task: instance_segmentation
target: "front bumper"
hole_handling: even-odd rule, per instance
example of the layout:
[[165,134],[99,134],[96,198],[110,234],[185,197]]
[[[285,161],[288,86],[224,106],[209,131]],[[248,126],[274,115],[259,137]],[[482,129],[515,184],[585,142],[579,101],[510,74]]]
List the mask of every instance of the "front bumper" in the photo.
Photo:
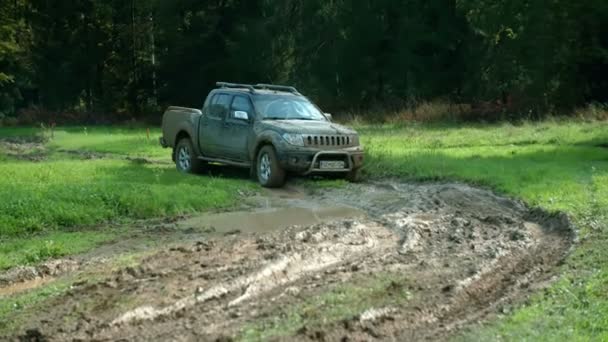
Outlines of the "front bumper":
[[[299,151],[289,151],[282,153],[278,156],[281,167],[288,171],[305,175],[323,173],[345,173],[359,168],[363,165],[364,159],[364,150],[360,147],[339,150],[321,150]],[[325,160],[334,161],[344,161],[344,168],[330,168],[332,169],[321,168],[321,161]]]

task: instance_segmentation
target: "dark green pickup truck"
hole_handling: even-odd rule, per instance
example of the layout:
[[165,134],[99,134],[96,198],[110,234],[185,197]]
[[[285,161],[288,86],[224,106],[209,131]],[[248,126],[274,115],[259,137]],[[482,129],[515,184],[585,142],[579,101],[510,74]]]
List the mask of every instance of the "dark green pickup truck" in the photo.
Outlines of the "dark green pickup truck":
[[331,115],[322,113],[319,108],[292,87],[262,84],[252,85],[226,83],[220,82],[217,89],[212,90],[205,101],[202,111],[198,109],[178,107],[169,107],[163,116],[161,146],[173,149],[172,155],[178,170],[185,172],[199,172],[210,162],[250,168],[252,174],[264,187],[280,187],[285,183],[286,171],[303,175],[324,173],[343,174],[348,180],[356,180],[363,162],[364,154],[358,135],[354,130],[331,122]]

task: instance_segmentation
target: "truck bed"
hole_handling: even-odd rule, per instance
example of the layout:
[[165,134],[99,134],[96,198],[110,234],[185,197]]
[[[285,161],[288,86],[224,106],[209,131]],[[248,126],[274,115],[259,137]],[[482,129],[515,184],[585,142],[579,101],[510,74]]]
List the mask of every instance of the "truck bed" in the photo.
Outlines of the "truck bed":
[[195,131],[195,127],[198,127],[198,121],[202,115],[201,110],[192,108],[172,106],[167,109],[163,115],[162,124],[162,141],[166,147],[174,147],[176,143],[176,138],[180,132],[186,132],[192,140],[193,144],[196,144],[196,140],[197,136]]

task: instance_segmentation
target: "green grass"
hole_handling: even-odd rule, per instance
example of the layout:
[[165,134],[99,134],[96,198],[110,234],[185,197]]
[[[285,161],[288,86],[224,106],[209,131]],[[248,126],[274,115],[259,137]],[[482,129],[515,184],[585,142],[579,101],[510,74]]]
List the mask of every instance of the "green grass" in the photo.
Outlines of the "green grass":
[[4,127],[0,127],[0,138],[5,137],[22,137],[31,136],[42,133],[44,131],[40,128],[34,127],[14,127],[8,128]]
[[23,237],[15,237],[3,239],[0,249],[0,270],[9,268],[18,265],[30,264],[39,262],[51,258],[55,258],[86,251],[104,242],[111,240],[117,235],[117,231],[93,231],[65,232],[57,231],[25,238]]
[[73,160],[52,161],[40,163],[20,162],[8,162],[0,165],[0,197],[7,199],[0,203],[0,231],[3,235],[15,235],[65,227],[88,226],[101,222],[127,217],[132,218],[142,218],[181,214],[210,209],[227,207],[234,203],[237,190],[243,181],[210,177],[181,176],[171,165],[138,165],[128,161],[100,159],[91,161]]
[[[239,200],[238,189],[255,187],[253,183],[245,179],[182,175],[176,171],[171,161],[170,150],[162,149],[157,142],[158,129],[152,131],[148,140],[145,129],[129,129],[72,127],[56,129],[52,137],[46,144],[46,156],[42,161],[34,162],[10,156],[0,148],[0,242],[3,247],[0,254],[0,269],[8,268],[24,261],[31,263],[49,258],[80,252],[106,240],[98,233],[90,228],[106,222],[155,217],[174,216],[202,211],[230,208]],[[17,247],[21,241],[53,241],[63,239],[71,235],[82,248],[69,248],[49,242],[47,246],[37,245],[38,252],[33,254]],[[36,134],[51,137],[51,131],[33,128],[0,128],[0,138],[32,135]],[[83,151],[104,153],[104,159],[87,159],[77,154],[58,151]],[[127,160],[127,157],[153,159],[154,163],[138,163]]]
[[417,180],[455,180],[484,185],[511,196],[521,198],[530,204],[567,212],[578,226],[580,242],[561,270],[560,280],[545,293],[539,294],[526,306],[503,318],[480,329],[475,329],[462,336],[461,340],[547,340],[608,340],[608,251],[605,247],[608,243],[608,149],[596,145],[608,142],[608,122],[543,122],[514,126],[509,124],[460,126],[444,125],[358,126],[369,156],[365,172],[374,177],[396,176]]
[[50,144],[51,147],[60,149],[76,151],[84,151],[114,154],[135,157],[141,157],[167,160],[170,152],[159,147],[158,137],[162,135],[159,128],[151,128],[149,138],[145,128],[131,129],[108,127],[73,127],[71,128],[59,128],[54,133],[54,138]]

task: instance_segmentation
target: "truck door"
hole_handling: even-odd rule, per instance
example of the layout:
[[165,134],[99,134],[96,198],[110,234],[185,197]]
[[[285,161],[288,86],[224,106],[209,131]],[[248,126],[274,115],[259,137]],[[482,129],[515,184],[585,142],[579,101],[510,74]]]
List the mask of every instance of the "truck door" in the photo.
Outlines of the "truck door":
[[[225,148],[226,156],[233,160],[246,161],[248,158],[247,146],[248,138],[251,132],[254,112],[250,99],[246,96],[240,95],[235,95],[232,100],[229,112],[224,125],[223,143]],[[246,119],[244,113],[246,113]]]
[[231,95],[219,93],[215,93],[210,100],[208,106],[204,110],[201,120],[201,128],[199,132],[199,146],[202,153],[208,157],[224,157],[224,152],[225,145],[223,142],[223,132],[225,119],[227,115],[231,100]]

